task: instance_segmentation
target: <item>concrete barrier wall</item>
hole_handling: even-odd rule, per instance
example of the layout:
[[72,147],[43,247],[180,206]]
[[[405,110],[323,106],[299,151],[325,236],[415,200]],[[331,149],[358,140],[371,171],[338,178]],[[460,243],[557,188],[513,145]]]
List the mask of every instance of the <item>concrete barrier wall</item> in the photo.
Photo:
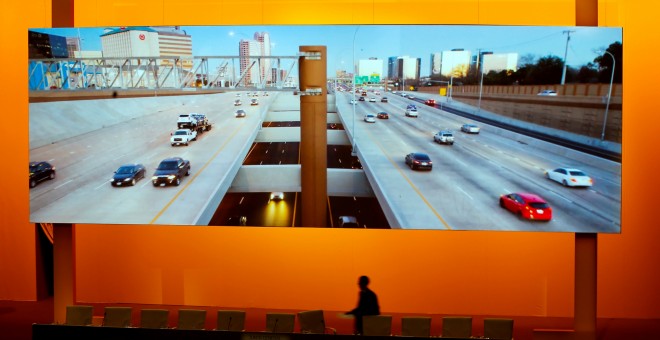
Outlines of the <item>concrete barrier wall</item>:
[[[579,95],[537,96],[535,91],[544,88],[540,86],[530,86],[526,87],[516,86],[492,86],[484,88],[480,105],[481,109],[495,113],[502,116],[543,126],[594,138],[601,138],[605,116],[606,103],[603,97],[591,95]],[[607,115],[607,121],[605,127],[605,140],[621,144],[622,138],[622,97],[611,97]],[[475,107],[479,106],[479,97],[478,86],[456,86],[452,95],[452,99]],[[580,84],[562,88],[563,91],[589,93],[599,93],[603,91],[597,84]],[[434,90],[430,87],[421,87],[418,91],[437,94],[438,88]]]
[[149,115],[162,113],[166,111],[170,111],[174,125],[179,112],[189,112],[186,106],[200,105],[212,101],[218,94],[205,96],[189,95],[158,97],[126,98],[79,100],[33,103],[29,104],[29,136],[30,150],[49,144],[61,141],[109,126]]

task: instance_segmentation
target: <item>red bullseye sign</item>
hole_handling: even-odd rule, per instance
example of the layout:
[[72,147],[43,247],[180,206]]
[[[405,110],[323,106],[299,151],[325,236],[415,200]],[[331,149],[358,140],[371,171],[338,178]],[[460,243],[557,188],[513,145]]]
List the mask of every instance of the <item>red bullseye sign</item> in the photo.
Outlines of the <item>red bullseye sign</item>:
[[140,40],[145,40],[145,35],[144,34],[140,34],[139,37]]

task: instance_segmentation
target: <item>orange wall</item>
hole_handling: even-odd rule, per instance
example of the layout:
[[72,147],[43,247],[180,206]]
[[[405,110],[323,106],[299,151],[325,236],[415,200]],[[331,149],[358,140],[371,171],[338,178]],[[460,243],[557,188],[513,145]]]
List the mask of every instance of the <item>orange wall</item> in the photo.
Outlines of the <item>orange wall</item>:
[[[573,315],[574,235],[563,233],[459,232],[296,229],[77,225],[76,232],[77,299],[81,302],[121,302],[299,309],[318,308],[343,311],[355,305],[357,276],[370,275],[384,312],[565,316]],[[647,42],[660,6],[653,1],[632,5],[622,0],[604,0],[599,3],[598,19],[601,25],[624,26],[625,82],[622,234],[598,236],[598,316],[605,317],[660,318],[658,291],[660,281],[657,219],[652,216],[657,205],[651,195],[658,187],[658,153],[653,131],[658,125],[657,105],[649,105],[658,91],[641,85],[646,79],[659,79],[658,69],[649,65],[649,56],[658,55],[658,45]],[[77,26],[132,25],[172,25],[330,23],[424,23],[574,25],[575,1],[497,0],[418,0],[414,1],[316,0],[312,6],[296,0],[259,0],[187,1],[186,10],[181,10],[179,0],[91,0],[76,1],[75,22]],[[0,255],[0,299],[34,299],[34,230],[28,222],[28,187],[13,180],[25,174],[20,164],[27,163],[27,81],[23,69],[17,66],[2,83],[4,98],[19,98],[5,101],[4,115],[23,117],[18,142],[0,146],[2,159],[10,159],[19,166],[11,167],[9,176],[0,177],[2,189]],[[26,28],[50,25],[50,0],[30,2],[30,12],[13,5],[2,11],[2,66],[26,61]],[[4,136],[17,130],[2,123]],[[241,9],[250,2],[252,11]],[[204,9],[191,17],[197,6]]]

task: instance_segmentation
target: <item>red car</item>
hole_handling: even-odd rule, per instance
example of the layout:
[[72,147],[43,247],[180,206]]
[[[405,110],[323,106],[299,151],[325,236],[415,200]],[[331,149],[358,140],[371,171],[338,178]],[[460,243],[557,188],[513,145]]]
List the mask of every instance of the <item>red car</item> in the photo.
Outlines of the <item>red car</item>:
[[512,193],[500,196],[499,202],[500,206],[525,219],[532,220],[550,221],[552,217],[552,209],[546,201],[537,195],[529,193]]
[[429,99],[425,101],[425,104],[431,106],[435,106],[435,100],[433,99]]

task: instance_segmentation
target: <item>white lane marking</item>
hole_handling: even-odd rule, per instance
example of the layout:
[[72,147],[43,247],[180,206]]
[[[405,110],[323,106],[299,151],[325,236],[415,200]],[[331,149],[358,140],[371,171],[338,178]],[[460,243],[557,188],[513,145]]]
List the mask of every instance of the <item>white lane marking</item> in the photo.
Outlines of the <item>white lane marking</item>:
[[95,188],[95,190],[96,190],[104,186],[111,181],[109,181],[110,180],[103,182],[103,183]]
[[55,159],[49,159],[49,162],[51,162],[55,161]]
[[243,203],[245,197],[243,196],[242,196],[239,202],[239,205]]
[[54,189],[56,189],[60,188],[65,185],[73,181],[74,180],[69,180],[55,187]]
[[117,157],[112,159],[112,161],[113,161],[117,160],[126,156],[128,154],[123,154]]
[[574,203],[573,201],[569,199],[554,191],[550,190],[550,194],[551,193],[560,198],[561,198],[570,203]]
[[470,195],[459,186],[456,186],[457,188],[472,200],[474,200]]

